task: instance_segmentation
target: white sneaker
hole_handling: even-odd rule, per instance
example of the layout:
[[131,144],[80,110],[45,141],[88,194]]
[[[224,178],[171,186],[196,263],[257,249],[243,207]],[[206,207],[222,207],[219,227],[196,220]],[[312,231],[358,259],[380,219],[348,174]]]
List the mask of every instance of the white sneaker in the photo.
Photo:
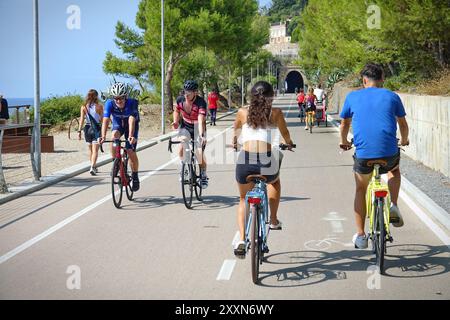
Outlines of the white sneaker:
[[357,233],[353,236],[352,241],[353,243],[357,249],[366,249],[368,246],[368,237],[365,235],[362,236]]
[[307,127],[305,127],[305,130],[309,130],[309,128]]
[[89,173],[93,176],[97,175],[96,174],[95,171],[93,167],[91,167]]
[[282,223],[279,219],[278,221],[278,224],[274,225],[275,224],[270,224],[269,227],[271,230],[282,230]]
[[398,208],[395,204],[391,204],[390,211],[390,224],[391,222],[394,227],[401,227],[405,224],[404,223],[403,219]]

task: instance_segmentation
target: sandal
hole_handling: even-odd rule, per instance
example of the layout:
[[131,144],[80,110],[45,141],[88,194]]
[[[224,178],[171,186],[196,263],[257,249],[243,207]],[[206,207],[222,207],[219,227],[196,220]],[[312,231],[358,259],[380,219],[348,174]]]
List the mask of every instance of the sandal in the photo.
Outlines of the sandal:
[[234,253],[236,257],[241,259],[245,258],[246,252],[246,245],[245,241],[240,241],[236,243],[234,249]]

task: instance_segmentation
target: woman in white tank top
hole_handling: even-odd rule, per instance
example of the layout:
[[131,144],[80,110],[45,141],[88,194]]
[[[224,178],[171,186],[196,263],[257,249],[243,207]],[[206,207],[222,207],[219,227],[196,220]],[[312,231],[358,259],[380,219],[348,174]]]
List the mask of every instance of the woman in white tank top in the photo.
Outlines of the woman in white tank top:
[[[85,103],[81,106],[80,111],[80,117],[79,121],[80,125],[78,129],[79,139],[81,141],[81,129],[83,126],[84,121],[86,118],[86,124],[84,127],[84,132],[85,140],[88,145],[89,159],[91,163],[90,174],[95,176],[98,171],[96,165],[97,160],[98,156],[98,151],[99,147],[98,140],[101,134],[101,126],[103,115],[103,105],[99,103],[98,96],[98,92],[92,88],[88,93],[86,97]],[[91,123],[95,120],[95,124]]]
[[240,201],[238,209],[238,224],[240,232],[240,241],[235,245],[234,252],[237,255],[245,255],[245,244],[244,240],[245,232],[245,194],[254,187],[254,183],[247,183],[245,178],[249,175],[256,174],[265,176],[267,180],[267,186],[270,210],[270,227],[274,230],[281,230],[281,223],[277,217],[277,213],[280,200],[281,185],[279,177],[279,168],[281,163],[282,155],[277,149],[271,149],[279,130],[285,142],[290,145],[293,145],[282,111],[277,108],[272,108],[272,104],[274,93],[272,86],[268,83],[264,81],[259,81],[253,87],[251,91],[251,101],[248,109],[242,107],[238,112],[234,124],[234,135],[233,144],[236,150],[239,136],[242,141],[242,149],[238,157],[238,161],[236,167],[236,180],[238,184],[240,196]]

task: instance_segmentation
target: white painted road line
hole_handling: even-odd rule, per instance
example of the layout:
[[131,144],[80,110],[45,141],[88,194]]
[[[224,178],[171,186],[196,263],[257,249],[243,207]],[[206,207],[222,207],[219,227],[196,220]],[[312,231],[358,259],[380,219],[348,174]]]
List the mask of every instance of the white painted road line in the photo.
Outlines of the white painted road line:
[[235,245],[240,239],[240,233],[241,232],[237,231],[232,241],[232,245],[233,249]]
[[[96,202],[73,215],[67,218],[61,222],[48,229],[42,233],[31,239],[14,249],[5,254],[0,257],[0,264],[1,264],[18,254],[57,231],[82,216],[111,199],[111,193]],[[168,166],[177,161],[177,158],[170,161],[159,167],[153,171],[146,174],[140,181],[144,181],[151,176]]]
[[[50,235],[94,209],[109,200],[112,196],[109,194],[96,202],[71,216],[67,218],[61,222],[48,229],[35,237],[27,241],[21,245],[10,251],[0,257],[0,265],[18,254],[29,248],[38,242],[44,239]],[[180,159],[176,157],[154,170],[148,173],[142,178],[141,177],[141,182],[145,180],[159,171],[176,162]],[[213,139],[223,133],[231,128],[227,128],[220,133],[216,135]]]
[[230,280],[233,270],[236,264],[236,260],[225,260],[219,273],[216,279],[218,281],[226,281]]

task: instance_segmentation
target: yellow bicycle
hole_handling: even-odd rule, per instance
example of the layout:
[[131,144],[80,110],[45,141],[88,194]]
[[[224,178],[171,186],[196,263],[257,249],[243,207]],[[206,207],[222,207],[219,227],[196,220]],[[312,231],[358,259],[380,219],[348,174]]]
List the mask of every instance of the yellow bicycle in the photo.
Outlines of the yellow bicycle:
[[[387,165],[387,160],[383,159],[378,159],[374,160],[369,160],[366,165],[373,168],[372,175],[366,193],[366,211],[367,219],[369,219],[369,230],[368,235],[372,243],[372,249],[376,256],[376,264],[379,269],[379,274],[384,274],[384,258],[387,250],[386,243],[388,241],[392,243],[393,239],[391,235],[389,226],[390,222],[390,210],[391,200],[388,186],[385,182],[381,180],[381,176],[379,172],[380,167]],[[353,145],[353,138],[351,141],[351,145],[341,145],[340,148],[346,151],[351,149]]]
[[387,251],[386,244],[387,240],[392,243],[393,239],[390,233],[389,222],[390,224],[390,213],[389,213],[391,201],[388,185],[381,180],[381,176],[379,170],[381,166],[386,166],[387,161],[383,159],[367,161],[368,166],[373,167],[373,174],[366,192],[366,209],[367,217],[369,220],[369,231],[368,235],[372,242],[372,249],[376,256],[376,264],[379,269],[380,274],[384,274],[384,257]]

